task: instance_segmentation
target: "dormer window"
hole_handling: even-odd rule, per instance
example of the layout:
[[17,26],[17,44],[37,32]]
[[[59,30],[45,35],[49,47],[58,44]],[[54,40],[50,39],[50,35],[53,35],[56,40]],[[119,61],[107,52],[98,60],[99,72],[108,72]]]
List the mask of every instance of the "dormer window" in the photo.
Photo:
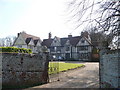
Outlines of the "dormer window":
[[70,49],[70,47],[68,45],[66,48],[66,51],[69,51]]
[[17,45],[18,48],[22,48],[22,45]]

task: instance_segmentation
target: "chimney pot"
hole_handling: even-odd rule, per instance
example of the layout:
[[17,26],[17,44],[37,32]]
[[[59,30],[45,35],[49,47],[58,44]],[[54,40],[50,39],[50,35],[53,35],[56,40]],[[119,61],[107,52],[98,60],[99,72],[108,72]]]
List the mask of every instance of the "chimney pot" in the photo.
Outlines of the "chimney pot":
[[68,35],[68,38],[72,38],[72,35]]

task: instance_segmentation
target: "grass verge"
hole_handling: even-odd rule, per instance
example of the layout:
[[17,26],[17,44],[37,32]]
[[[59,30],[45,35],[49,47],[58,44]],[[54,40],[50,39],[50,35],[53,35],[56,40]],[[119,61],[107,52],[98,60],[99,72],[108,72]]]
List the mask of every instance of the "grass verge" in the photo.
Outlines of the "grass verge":
[[49,65],[49,74],[55,74],[56,73],[65,71],[77,68],[85,66],[82,64],[69,63],[55,62],[50,62]]

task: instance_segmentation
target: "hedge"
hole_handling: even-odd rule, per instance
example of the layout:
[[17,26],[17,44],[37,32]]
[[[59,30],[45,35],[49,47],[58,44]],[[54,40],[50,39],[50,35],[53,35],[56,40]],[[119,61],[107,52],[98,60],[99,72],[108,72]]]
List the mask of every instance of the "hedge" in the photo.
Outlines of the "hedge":
[[22,48],[10,47],[0,47],[0,52],[7,52],[20,53],[32,53],[32,50],[30,49]]

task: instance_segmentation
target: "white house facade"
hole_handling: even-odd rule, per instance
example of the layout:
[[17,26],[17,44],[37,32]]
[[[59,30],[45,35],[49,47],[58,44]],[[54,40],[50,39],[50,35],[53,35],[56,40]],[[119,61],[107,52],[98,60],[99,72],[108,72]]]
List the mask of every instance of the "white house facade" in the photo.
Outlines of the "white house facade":
[[13,46],[19,48],[24,48],[31,49],[33,53],[37,53],[41,51],[41,44],[42,42],[39,37],[34,36],[26,33],[27,32],[22,32],[18,33],[18,35],[15,41],[14,42]]
[[49,37],[49,39],[44,39],[42,43],[43,46],[47,46],[47,47],[49,50],[51,56],[54,56],[55,54],[56,58],[61,57],[65,59],[73,59],[77,60],[90,61],[91,59],[92,46],[90,37],[89,36],[88,32],[85,32],[80,35],[82,36],[78,36],[72,37],[72,35],[68,35],[68,37],[64,38],[59,38],[55,36],[52,40],[51,36],[50,38],[51,34]]

